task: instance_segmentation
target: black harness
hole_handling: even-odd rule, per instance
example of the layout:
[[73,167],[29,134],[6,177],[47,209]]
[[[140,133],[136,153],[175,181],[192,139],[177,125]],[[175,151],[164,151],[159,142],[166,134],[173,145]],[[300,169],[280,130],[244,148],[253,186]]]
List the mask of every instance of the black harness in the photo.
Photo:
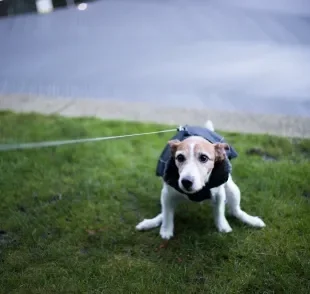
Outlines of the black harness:
[[[227,158],[223,161],[219,162],[215,162],[215,164],[211,174],[209,180],[201,190],[193,194],[188,194],[181,190],[178,184],[179,176],[178,170],[175,164],[175,160],[171,154],[170,146],[167,144],[162,152],[157,164],[156,175],[163,178],[166,183],[181,193],[187,195],[191,201],[198,202],[211,198],[211,194],[210,189],[217,187],[227,182],[229,175],[232,170],[230,160],[237,157],[237,153],[232,146],[226,152]],[[191,136],[200,136],[212,143],[227,143],[220,135],[206,128],[186,125],[186,126],[178,128],[178,133],[170,139],[172,140],[176,139],[182,141]]]

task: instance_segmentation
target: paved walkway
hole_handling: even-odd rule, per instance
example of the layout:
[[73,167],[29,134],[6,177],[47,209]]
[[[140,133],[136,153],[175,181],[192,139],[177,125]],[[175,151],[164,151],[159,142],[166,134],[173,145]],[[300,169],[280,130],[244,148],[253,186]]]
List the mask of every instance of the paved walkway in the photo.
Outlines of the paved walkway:
[[0,96],[0,110],[9,109],[20,112],[39,112],[45,114],[58,114],[71,117],[80,116],[94,116],[105,119],[122,119],[147,122],[163,123],[170,124],[177,126],[183,124],[203,125],[208,118],[214,122],[216,129],[250,133],[268,133],[282,136],[310,138],[310,118],[279,115],[271,115],[253,114],[225,111],[219,111],[208,109],[171,108],[151,103],[129,102],[125,102],[110,100],[87,99],[51,98],[36,96],[26,95]]
[[89,4],[87,11],[79,11],[73,8],[61,10],[44,16],[28,15],[0,20],[0,94],[29,94],[53,97],[90,97],[103,101],[122,101],[138,103],[155,103],[162,109],[169,107],[177,107],[199,110],[204,108],[219,111],[232,111],[254,113],[292,115],[310,117],[310,0],[212,0],[208,1],[194,0],[172,0],[168,1],[156,0],[103,0]]

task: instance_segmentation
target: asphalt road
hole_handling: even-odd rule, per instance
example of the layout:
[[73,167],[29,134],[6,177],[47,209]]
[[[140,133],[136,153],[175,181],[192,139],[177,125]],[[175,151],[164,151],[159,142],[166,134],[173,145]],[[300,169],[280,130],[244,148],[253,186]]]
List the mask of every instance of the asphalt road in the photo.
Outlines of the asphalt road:
[[0,20],[0,94],[28,93],[57,97],[61,96],[130,101],[155,102],[160,105],[200,108],[273,114],[286,114],[310,117],[310,2],[306,0],[254,0],[250,1],[234,0],[182,0],[147,0],[120,0],[108,1],[104,0],[89,4],[85,11],[79,11],[74,8],[59,10],[47,15],[27,15]]

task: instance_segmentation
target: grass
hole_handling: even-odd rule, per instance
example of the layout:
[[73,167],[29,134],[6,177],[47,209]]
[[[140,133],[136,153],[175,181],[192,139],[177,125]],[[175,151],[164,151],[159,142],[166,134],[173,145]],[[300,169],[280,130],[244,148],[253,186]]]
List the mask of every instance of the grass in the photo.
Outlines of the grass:
[[[154,216],[159,210],[160,180],[154,176],[157,159],[170,134],[134,138],[32,150],[0,152],[0,293],[220,293],[310,293],[310,140],[294,140],[269,136],[230,133],[224,134],[227,141],[237,149],[239,157],[233,161],[233,175],[242,192],[242,206],[248,213],[261,216],[268,226],[261,231],[247,227],[236,220],[228,218],[233,230],[231,234],[220,234],[215,229],[209,205],[180,205],[176,215],[175,238],[166,244],[159,237],[158,229],[142,233],[135,231],[134,227],[142,218]],[[0,143],[7,143],[79,138],[159,130],[167,127],[148,124],[106,121],[95,119],[72,119],[27,114],[19,115],[8,112],[0,112]],[[255,155],[247,153],[250,148],[263,150],[268,156]]]

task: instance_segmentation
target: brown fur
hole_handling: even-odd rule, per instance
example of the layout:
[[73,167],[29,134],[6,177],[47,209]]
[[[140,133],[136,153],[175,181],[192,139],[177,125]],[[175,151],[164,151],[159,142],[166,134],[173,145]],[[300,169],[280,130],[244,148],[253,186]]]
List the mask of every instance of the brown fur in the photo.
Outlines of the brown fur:
[[197,154],[202,154],[200,153],[206,154],[209,158],[209,160],[215,161],[219,161],[224,160],[226,155],[225,150],[228,150],[229,146],[225,143],[219,143],[213,144],[201,137],[200,137],[193,136],[186,139],[181,142],[178,140],[172,140],[168,142],[169,145],[171,149],[173,156],[174,156],[177,151],[179,151],[185,154],[189,153],[190,151],[190,147],[193,143],[194,145],[194,153]]

